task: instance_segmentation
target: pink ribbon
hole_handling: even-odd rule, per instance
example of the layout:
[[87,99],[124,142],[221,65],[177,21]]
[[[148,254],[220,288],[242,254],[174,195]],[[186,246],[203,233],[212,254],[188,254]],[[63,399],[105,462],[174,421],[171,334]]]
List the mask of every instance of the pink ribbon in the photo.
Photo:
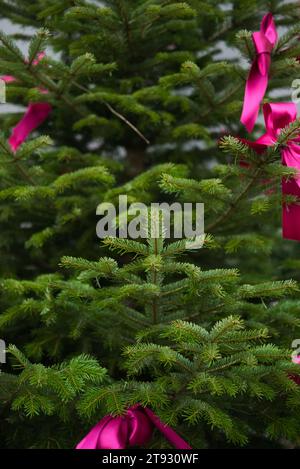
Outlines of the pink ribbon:
[[[283,128],[291,124],[297,117],[297,109],[295,103],[270,103],[263,106],[263,110],[266,129],[266,133],[254,142],[242,139],[247,144],[259,154],[263,153],[267,147],[275,144],[280,133]],[[284,195],[291,195],[300,197],[300,135],[295,138],[290,139],[281,150],[282,164],[288,167],[297,169],[299,173],[296,177],[287,179],[288,178],[282,178],[282,191]],[[283,204],[282,220],[283,230],[283,237],[292,240],[300,241],[300,205],[295,203],[291,204]]]
[[271,61],[271,53],[277,41],[278,37],[275,24],[271,12],[270,14],[265,15],[261,23],[260,31],[252,33],[252,38],[256,51],[256,56],[251,67],[249,75],[246,84],[244,99],[243,109],[241,117],[241,121],[245,126],[249,133],[252,131],[258,116],[260,105],[264,97],[268,84],[268,77]]
[[[22,118],[18,123],[13,129],[11,135],[9,139],[9,143],[14,153],[18,148],[26,139],[30,133],[38,127],[45,121],[49,114],[52,110],[52,106],[46,102],[40,102],[36,103],[30,103],[25,113]],[[1,77],[4,82],[9,83],[16,81],[16,78],[10,75],[6,75]],[[38,55],[38,57],[33,62],[34,65],[37,65],[44,56],[44,51]],[[48,90],[40,90],[46,94]]]
[[148,444],[151,439],[155,426],[176,449],[192,449],[172,428],[166,425],[149,409],[137,405],[128,409],[125,415],[117,417],[113,417],[108,415],[101,419],[91,430],[76,447],[76,449],[126,449],[127,447],[144,446]]
[[45,121],[52,109],[51,105],[46,102],[40,102],[38,103],[30,103],[25,113],[22,118],[18,123],[13,129],[11,135],[9,139],[9,143],[14,153],[18,148],[26,139],[30,133],[38,127]]

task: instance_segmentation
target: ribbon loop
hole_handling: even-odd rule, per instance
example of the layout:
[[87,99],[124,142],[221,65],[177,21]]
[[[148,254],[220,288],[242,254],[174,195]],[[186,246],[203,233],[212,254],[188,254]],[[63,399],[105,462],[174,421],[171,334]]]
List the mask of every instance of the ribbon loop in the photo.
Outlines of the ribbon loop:
[[261,31],[272,45],[274,47],[278,39],[278,35],[275,24],[273,16],[270,12],[264,16],[262,21],[261,24]]
[[249,132],[252,131],[258,116],[260,104],[264,97],[268,84],[268,76],[271,63],[271,53],[277,41],[278,36],[272,14],[265,15],[261,23],[260,31],[252,33],[252,38],[256,52],[256,56],[251,67],[248,78],[246,83],[243,109],[241,117],[241,121]]
[[261,31],[257,32],[252,33],[252,39],[255,46],[256,52],[258,54],[262,54],[264,53],[271,54],[272,51],[274,46]]

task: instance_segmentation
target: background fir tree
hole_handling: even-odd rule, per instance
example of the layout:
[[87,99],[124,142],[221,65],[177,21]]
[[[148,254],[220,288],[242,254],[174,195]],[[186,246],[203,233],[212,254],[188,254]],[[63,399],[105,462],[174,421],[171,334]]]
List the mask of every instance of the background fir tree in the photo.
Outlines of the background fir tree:
[[[9,348],[11,359],[0,377],[1,440],[8,447],[73,447],[89,426],[108,412],[118,414],[135,401],[152,407],[164,421],[174,426],[195,448],[235,445],[282,445],[282,436],[296,445],[299,431],[299,389],[287,376],[298,371],[291,363],[289,349],[293,339],[299,337],[299,312],[298,286],[290,277],[297,277],[299,244],[280,239],[280,178],[293,172],[281,166],[278,146],[259,158],[233,137],[246,135],[239,122],[248,64],[242,66],[240,57],[254,58],[250,31],[258,29],[263,13],[273,12],[281,38],[273,54],[269,93],[276,92],[279,100],[289,100],[291,82],[299,73],[299,5],[281,1],[233,1],[225,5],[215,1],[114,1],[98,2],[41,1],[0,1],[4,17],[19,25],[36,28],[36,34],[22,32],[11,38],[1,33],[0,73],[14,75],[18,80],[7,86],[7,101],[20,104],[47,99],[54,109],[43,127],[13,155],[6,142],[11,129],[21,116],[2,114],[1,163],[1,337],[14,345]],[[161,238],[155,250],[151,239],[146,243],[107,239],[102,247],[95,234],[96,206],[103,201],[116,203],[119,194],[128,194],[129,202],[182,201],[205,203],[207,239],[203,250],[187,252],[185,242],[167,244]],[[28,52],[25,57],[17,46],[17,39],[28,41]],[[46,47],[47,55],[38,65],[33,65],[34,56]],[[163,448],[166,444],[157,434],[151,445]],[[264,179],[276,190],[270,195],[265,195]],[[248,170],[239,166],[240,156],[252,166]],[[226,58],[227,49],[236,51]],[[283,145],[288,134],[280,136]],[[47,88],[47,96],[38,89]]]

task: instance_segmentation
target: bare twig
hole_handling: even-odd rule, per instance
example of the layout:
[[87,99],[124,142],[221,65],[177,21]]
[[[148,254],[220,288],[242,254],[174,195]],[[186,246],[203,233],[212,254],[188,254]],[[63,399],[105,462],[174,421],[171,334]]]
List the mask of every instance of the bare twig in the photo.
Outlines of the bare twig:
[[[113,108],[109,103],[104,100],[102,100],[103,103],[110,111],[113,114],[128,125],[140,138],[148,144],[150,144],[150,141],[141,133],[142,132],[124,116]],[[76,82],[73,84],[83,91],[88,92],[89,92],[89,89],[81,85]]]

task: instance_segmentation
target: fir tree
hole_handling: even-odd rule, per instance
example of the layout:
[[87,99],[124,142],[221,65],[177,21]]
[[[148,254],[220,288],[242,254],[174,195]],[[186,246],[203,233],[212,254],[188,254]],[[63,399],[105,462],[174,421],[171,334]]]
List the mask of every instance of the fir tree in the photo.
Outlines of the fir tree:
[[[1,441],[4,447],[37,448],[72,448],[88,428],[105,414],[119,415],[136,402],[150,407],[167,423],[173,426],[195,448],[238,446],[281,447],[285,440],[297,446],[299,430],[300,391],[289,375],[299,373],[299,367],[291,362],[291,343],[299,333],[299,291],[297,286],[299,245],[280,238],[281,177],[294,175],[294,171],[281,165],[280,147],[299,131],[299,120],[280,134],[278,144],[259,156],[236,138],[247,136],[239,123],[245,80],[254,52],[250,31],[257,30],[263,14],[272,11],[281,37],[274,51],[267,100],[276,92],[277,100],[290,100],[287,90],[300,71],[299,6],[279,0],[263,1],[235,0],[226,5],[216,1],[130,1],[41,1],[0,0],[3,16],[23,28],[11,37],[0,33],[0,73],[12,75],[17,79],[7,85],[7,101],[18,104],[46,101],[52,105],[52,113],[36,133],[14,153],[7,142],[12,127],[19,121],[20,114],[2,114],[0,147],[1,287],[0,335],[8,344],[8,362],[0,376]],[[95,234],[96,208],[102,201],[116,204],[119,194],[127,194],[129,202],[204,202],[206,236],[203,249],[190,251],[184,241],[148,238],[145,242],[108,237],[101,245]],[[167,446],[158,433],[150,444],[155,448]],[[29,44],[25,55],[17,45],[20,38]],[[236,53],[224,61],[224,44]],[[35,64],[36,55],[45,50],[47,55]],[[248,61],[246,66],[240,60],[243,55]]]

